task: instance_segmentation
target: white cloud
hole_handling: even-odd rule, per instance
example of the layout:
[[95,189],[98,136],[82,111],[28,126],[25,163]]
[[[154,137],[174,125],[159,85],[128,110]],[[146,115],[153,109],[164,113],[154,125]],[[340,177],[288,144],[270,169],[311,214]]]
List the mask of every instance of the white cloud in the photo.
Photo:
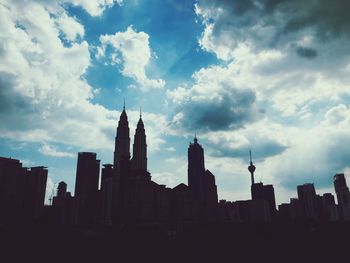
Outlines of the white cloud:
[[70,3],[74,5],[80,6],[86,10],[89,14],[93,16],[97,16],[101,15],[106,8],[112,7],[116,2],[118,5],[122,5],[123,1],[124,0],[62,0],[62,2]]
[[64,34],[67,40],[71,41],[75,41],[78,36],[83,37],[84,37],[84,27],[72,17],[70,17],[65,13],[64,13],[58,17],[57,22],[58,27]]
[[[59,8],[55,5],[50,10],[37,1],[30,1],[26,2],[16,2],[0,6],[0,126],[1,136],[19,141],[57,143],[75,146],[81,149],[101,150],[113,150],[115,131],[119,112],[107,109],[103,106],[91,102],[96,90],[88,84],[84,77],[87,69],[90,65],[89,45],[84,39],[78,40],[77,36],[83,38],[84,34],[83,26],[76,20],[68,15],[63,8]],[[160,127],[165,121],[163,115],[144,113],[145,122],[163,131]],[[151,150],[157,150],[164,141],[161,138],[160,132],[154,132],[148,137]],[[60,34],[65,34],[72,43],[66,47],[60,38]],[[62,20],[71,25],[70,31],[62,24]]]
[[[97,57],[100,59],[103,53],[105,56],[107,46],[111,46],[113,49],[111,56],[111,64],[122,64],[122,69],[121,71],[123,75],[132,78],[140,85],[141,89],[145,91],[152,88],[157,89],[163,88],[165,84],[165,81],[161,79],[148,79],[146,72],[146,66],[150,63],[151,55],[151,50],[149,44],[149,35],[144,32],[136,32],[130,25],[125,32],[117,32],[113,35],[104,35],[100,36],[100,41],[102,45],[98,50]],[[120,55],[120,58],[117,56]]]
[[37,150],[44,155],[50,156],[53,157],[64,157],[75,158],[76,156],[75,154],[68,152],[59,151],[54,147],[50,145],[46,144],[44,144]]

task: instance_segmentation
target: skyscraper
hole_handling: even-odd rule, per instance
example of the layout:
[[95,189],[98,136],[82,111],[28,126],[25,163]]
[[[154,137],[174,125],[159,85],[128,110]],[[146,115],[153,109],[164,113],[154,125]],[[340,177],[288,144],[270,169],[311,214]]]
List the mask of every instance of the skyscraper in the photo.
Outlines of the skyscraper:
[[316,220],[318,217],[316,203],[316,197],[317,199],[316,192],[314,186],[315,185],[311,183],[307,183],[302,185],[297,186],[298,200],[299,198],[302,207],[303,213],[304,218],[308,220]]
[[88,152],[79,152],[78,154],[77,169],[76,173],[75,196],[77,200],[79,208],[79,219],[78,219],[80,223],[90,223],[96,215],[97,211],[98,186],[99,180],[99,174],[100,160],[96,160],[96,153]]
[[145,171],[147,171],[147,148],[145,131],[144,126],[142,119],[141,112],[140,114],[140,118],[137,124],[136,133],[135,131],[133,149],[132,168],[135,169],[139,169]]
[[340,208],[340,212],[342,219],[346,221],[350,221],[350,196],[349,189],[347,186],[345,176],[344,174],[336,174],[334,177],[334,183],[335,191],[337,196],[338,204]]
[[115,145],[114,160],[113,166],[116,172],[116,174],[120,174],[122,163],[123,161],[131,159],[130,158],[130,144],[129,127],[128,118],[125,109],[125,101],[124,103],[123,110],[120,116],[116,133],[115,141]]
[[27,217],[29,218],[36,219],[43,215],[44,209],[44,204],[46,187],[48,171],[46,167],[38,166],[40,167],[33,167],[27,170],[27,175],[25,176],[25,180],[24,209]]
[[190,143],[188,150],[188,181],[189,189],[194,196],[198,204],[198,209],[200,218],[208,220],[214,220],[218,215],[218,209],[217,188],[215,182],[215,177],[209,170],[205,170],[204,159],[204,151],[202,147],[198,142],[196,136],[193,143]]
[[198,142],[197,138],[195,137],[194,139],[194,143],[190,143],[188,150],[188,185],[193,192],[198,193],[202,190],[205,170],[204,161],[204,152],[202,147]]
[[75,196],[84,199],[88,198],[96,194],[98,190],[99,176],[99,172],[100,160],[96,160],[96,153],[90,152],[79,152],[78,155],[76,175]]

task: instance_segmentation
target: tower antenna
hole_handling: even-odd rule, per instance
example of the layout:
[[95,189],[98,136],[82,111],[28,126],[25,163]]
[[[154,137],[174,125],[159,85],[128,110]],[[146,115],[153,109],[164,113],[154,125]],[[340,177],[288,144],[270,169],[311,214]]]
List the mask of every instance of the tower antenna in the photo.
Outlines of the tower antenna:
[[125,97],[124,97],[123,110],[125,110]]
[[250,160],[250,165],[248,167],[248,171],[250,172],[251,176],[251,182],[253,186],[255,182],[254,177],[254,173],[256,169],[256,168],[253,163],[252,160],[251,154],[251,150],[249,150]]

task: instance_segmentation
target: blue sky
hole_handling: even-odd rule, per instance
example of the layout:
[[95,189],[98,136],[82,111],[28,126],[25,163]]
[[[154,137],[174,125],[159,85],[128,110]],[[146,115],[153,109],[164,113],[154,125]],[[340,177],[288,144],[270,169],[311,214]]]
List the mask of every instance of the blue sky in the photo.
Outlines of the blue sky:
[[278,203],[285,202],[296,195],[296,185],[313,181],[319,193],[333,192],[332,177],[335,173],[350,171],[350,88],[350,34],[349,3],[340,0],[330,1],[240,0],[206,0],[186,1],[164,0],[78,0],[44,1],[0,0],[0,155],[20,159],[27,166],[43,165],[49,168],[48,193],[61,180],[66,181],[70,191],[74,192],[77,151],[95,151],[102,163],[112,162],[115,131],[125,97],[132,138],[141,106],[147,136],[149,169],[154,181],[173,187],[182,182],[187,183],[187,148],[195,133],[205,150],[206,167],[216,176],[219,198],[231,200],[250,198],[250,178],[247,169],[250,148],[257,167],[255,179],[274,185]]

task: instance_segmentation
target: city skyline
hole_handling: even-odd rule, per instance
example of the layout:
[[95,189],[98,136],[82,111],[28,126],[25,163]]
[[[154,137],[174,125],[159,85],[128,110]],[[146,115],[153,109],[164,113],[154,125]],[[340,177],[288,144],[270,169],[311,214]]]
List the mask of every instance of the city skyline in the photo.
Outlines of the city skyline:
[[131,154],[129,121],[124,102],[123,109],[116,128],[113,163],[104,163],[100,170],[100,162],[95,152],[78,152],[74,195],[68,190],[66,182],[62,181],[58,184],[56,193],[53,190],[49,198],[50,204],[45,206],[44,203],[48,172],[47,166],[25,168],[19,160],[0,157],[0,207],[3,212],[0,223],[5,225],[11,222],[45,222],[51,224],[90,226],[106,225],[111,226],[128,223],[148,223],[160,225],[170,223],[182,224],[208,222],[220,224],[224,222],[239,223],[271,223],[276,224],[286,222],[338,222],[350,220],[350,194],[344,173],[334,175],[333,180],[337,201],[332,193],[318,194],[313,183],[305,183],[297,186],[297,198],[291,197],[288,203],[277,204],[274,185],[255,181],[256,167],[253,162],[251,151],[249,151],[249,165],[246,170],[250,173],[251,183],[250,191],[251,198],[243,200],[219,200],[215,176],[210,170],[206,168],[204,151],[195,134],[193,141],[189,143],[187,154],[187,185],[181,181],[175,188],[152,181],[152,175],[147,168],[147,135],[140,110],[139,120],[134,135],[133,150]]
[[0,155],[22,160],[25,166],[47,166],[49,171],[47,193],[52,192],[58,182],[66,181],[69,191],[74,192],[75,172],[78,152],[95,152],[102,163],[113,163],[114,131],[118,117],[122,111],[124,97],[132,132],[136,127],[141,106],[144,124],[147,129],[148,168],[155,182],[173,187],[186,180],[187,161],[185,155],[188,144],[196,134],[205,151],[206,165],[215,175],[220,200],[241,200],[249,198],[250,174],[246,171],[251,148],[256,168],[255,181],[274,185],[277,204],[288,202],[290,197],[296,197],[296,185],[313,182],[319,193],[334,192],[332,178],[334,174],[345,173],[349,182],[350,152],[347,146],[350,142],[349,78],[350,58],[348,4],[344,1],[285,1],[281,0],[213,1],[200,0],[186,1],[95,0],[23,1],[0,0]]

